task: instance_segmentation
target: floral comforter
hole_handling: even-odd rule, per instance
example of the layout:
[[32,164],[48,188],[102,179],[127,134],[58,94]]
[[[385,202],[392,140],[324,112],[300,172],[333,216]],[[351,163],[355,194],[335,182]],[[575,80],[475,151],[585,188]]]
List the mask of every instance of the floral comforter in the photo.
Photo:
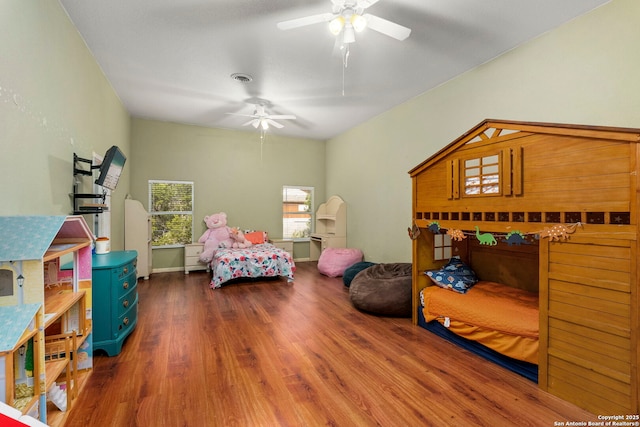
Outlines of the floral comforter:
[[287,277],[289,282],[293,281],[294,277],[295,267],[291,254],[268,243],[254,245],[244,249],[217,249],[211,262],[212,278],[210,286],[213,288],[219,288],[224,283],[230,280],[240,278],[274,277],[279,276]]

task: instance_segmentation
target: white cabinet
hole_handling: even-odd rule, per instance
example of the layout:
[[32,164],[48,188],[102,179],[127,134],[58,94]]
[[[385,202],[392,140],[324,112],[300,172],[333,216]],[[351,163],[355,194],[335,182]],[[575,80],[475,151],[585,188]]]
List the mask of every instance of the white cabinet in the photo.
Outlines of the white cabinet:
[[270,239],[269,242],[275,246],[289,253],[289,254],[293,255],[293,239]]
[[190,244],[185,244],[184,255],[185,255],[184,266],[184,270],[185,274],[189,274],[190,271],[201,270],[205,270],[209,271],[208,265],[200,261],[199,257],[202,252],[204,247],[204,243],[194,243]]
[[332,196],[325,203],[321,204],[316,212],[315,227],[315,232],[310,235],[310,260],[314,261],[318,260],[320,255],[323,250],[329,247],[334,248],[342,248],[346,247],[346,203],[338,196]]
[[125,250],[134,250],[138,252],[137,263],[137,267],[138,277],[142,277],[147,281],[152,271],[152,258],[151,241],[152,237],[151,222],[151,216],[144,208],[141,202],[131,199],[125,199]]

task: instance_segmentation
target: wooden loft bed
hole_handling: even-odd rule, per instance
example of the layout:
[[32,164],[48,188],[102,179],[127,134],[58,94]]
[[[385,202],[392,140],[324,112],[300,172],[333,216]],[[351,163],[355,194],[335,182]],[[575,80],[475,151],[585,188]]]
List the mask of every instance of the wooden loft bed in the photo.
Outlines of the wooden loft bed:
[[[640,129],[485,120],[410,171],[412,181],[414,230],[419,232],[413,241],[413,322],[417,323],[420,290],[433,284],[424,272],[442,267],[448,259],[434,259],[434,235],[445,233],[460,238],[451,242],[452,255],[461,255],[482,279],[499,281],[538,292],[540,318],[538,364],[538,387],[597,414],[637,414],[640,410],[638,362],[640,358],[638,280],[640,273],[638,258],[639,217]],[[513,236],[522,239],[512,244]]]

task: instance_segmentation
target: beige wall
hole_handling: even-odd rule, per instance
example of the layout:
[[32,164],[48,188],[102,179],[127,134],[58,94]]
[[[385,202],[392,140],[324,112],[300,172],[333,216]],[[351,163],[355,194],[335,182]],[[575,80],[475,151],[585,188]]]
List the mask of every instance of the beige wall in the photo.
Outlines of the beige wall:
[[[1,0],[0,5],[0,27],[3,33],[0,49],[0,215],[55,215],[70,214],[72,210],[71,194],[73,185],[73,152],[90,159],[94,151],[102,156],[111,145],[118,145],[125,153],[129,153],[129,116],[59,3],[52,0]],[[123,201],[129,185],[129,174],[126,166],[124,175],[113,197],[112,247],[119,250],[123,248]],[[92,225],[92,216],[86,216],[87,221]]]
[[610,3],[452,80],[329,141],[327,145],[327,194],[340,194],[348,204],[348,245],[363,249],[366,259],[376,262],[411,261],[411,246],[406,230],[411,224],[411,184],[407,171],[486,118],[631,127],[640,127],[640,32],[637,27],[640,16],[640,2],[636,0],[615,0]]
[[[89,158],[93,152],[104,153],[109,146],[117,145],[129,156],[122,180],[114,195],[112,249],[123,248],[123,199],[127,192],[147,205],[147,179],[195,180],[196,186],[196,218],[222,209],[228,212],[231,224],[279,231],[279,188],[284,184],[316,186],[317,204],[333,193],[342,196],[348,205],[348,246],[361,248],[368,260],[379,262],[411,261],[411,252],[406,230],[411,220],[411,185],[407,171],[485,118],[640,127],[640,33],[637,29],[640,7],[638,0],[616,0],[452,80],[327,142],[323,143],[268,136],[261,159],[257,134],[135,120],[134,125],[57,1],[50,0],[3,0],[0,4],[0,27],[5,35],[0,44],[0,214],[67,214],[71,211],[72,157],[74,152]],[[179,265],[180,256],[177,252],[157,265]],[[254,180],[263,184],[263,191],[252,190]],[[197,223],[196,234],[202,230],[202,223]]]
[[[140,200],[148,210],[148,180],[178,180],[194,182],[194,207],[195,211],[194,240],[198,239],[206,229],[203,220],[204,216],[223,211],[227,213],[229,226],[236,226],[246,229],[266,230],[271,237],[282,237],[282,185],[311,186],[315,188],[316,205],[325,200],[325,142],[281,137],[268,133],[262,145],[259,133],[253,130],[245,132],[217,129],[140,119],[132,119],[131,183],[131,197]],[[178,267],[183,265],[183,249],[158,249],[153,251],[153,269]],[[295,244],[294,253],[295,258],[305,258],[309,256],[308,244]]]

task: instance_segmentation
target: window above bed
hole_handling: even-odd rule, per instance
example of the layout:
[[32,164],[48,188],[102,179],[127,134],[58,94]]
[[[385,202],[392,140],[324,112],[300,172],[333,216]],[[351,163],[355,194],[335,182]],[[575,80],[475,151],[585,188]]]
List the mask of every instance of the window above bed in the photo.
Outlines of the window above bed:
[[282,218],[283,232],[282,237],[286,239],[305,240],[309,239],[313,222],[313,216],[314,208],[313,204],[314,198],[314,187],[298,186],[288,186],[284,185],[282,193]]
[[162,247],[166,248],[177,247],[193,242],[193,209],[194,183],[189,181],[171,181],[149,180],[149,208],[151,216],[152,234],[152,244],[153,248]]

